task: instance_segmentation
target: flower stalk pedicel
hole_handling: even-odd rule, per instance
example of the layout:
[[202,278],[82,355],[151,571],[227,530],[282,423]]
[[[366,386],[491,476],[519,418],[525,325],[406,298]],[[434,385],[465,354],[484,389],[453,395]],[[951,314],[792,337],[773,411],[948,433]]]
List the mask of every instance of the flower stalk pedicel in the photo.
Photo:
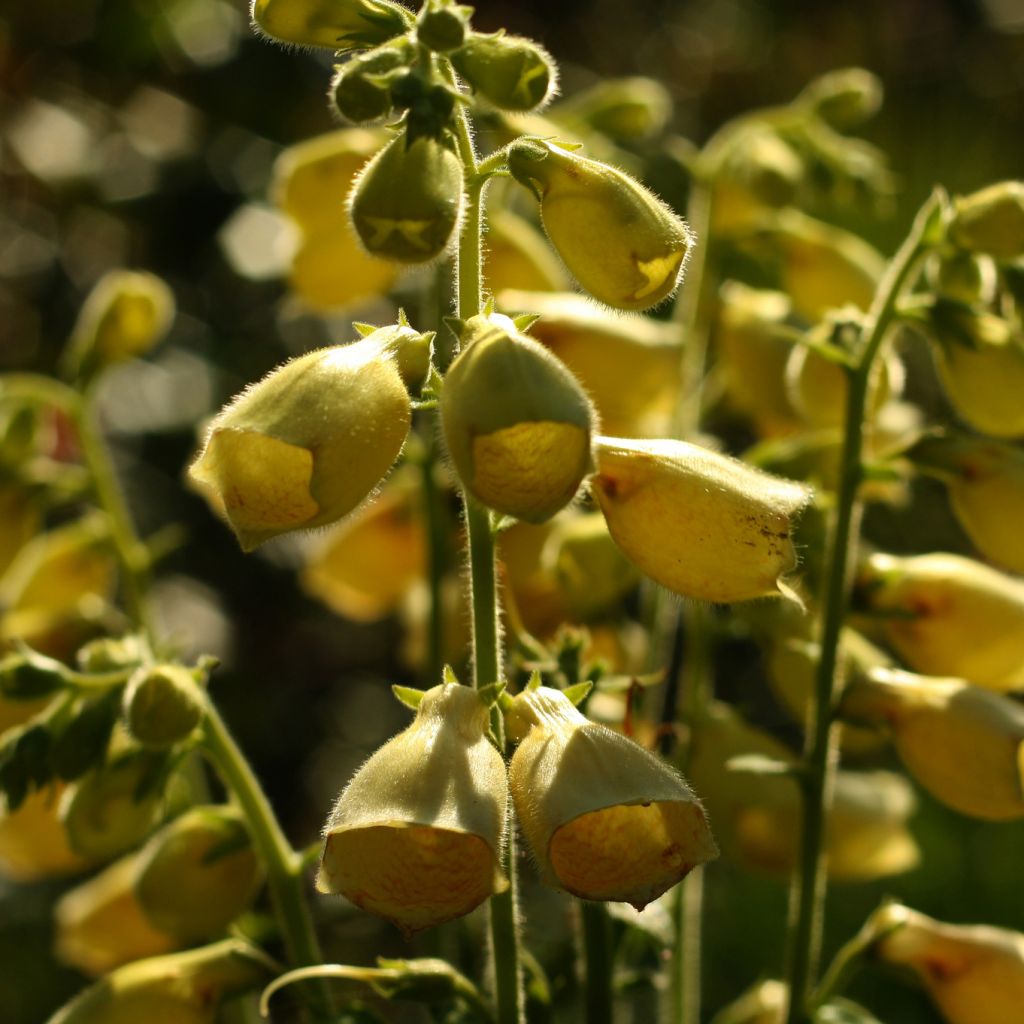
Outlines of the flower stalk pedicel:
[[448,682],[424,693],[414,721],[406,730],[386,743],[361,767],[340,796],[325,828],[325,845],[316,887],[322,892],[342,894],[358,906],[389,919],[408,934],[460,917],[506,886],[500,860],[505,824],[508,790],[503,759],[487,737],[489,710],[474,689]]
[[681,880],[691,869],[718,856],[701,804],[681,777],[658,758],[623,735],[587,719],[561,691],[539,686],[516,695],[510,715],[510,728],[525,734],[510,764],[509,781],[519,820],[546,881],[583,899],[624,901],[640,909]]

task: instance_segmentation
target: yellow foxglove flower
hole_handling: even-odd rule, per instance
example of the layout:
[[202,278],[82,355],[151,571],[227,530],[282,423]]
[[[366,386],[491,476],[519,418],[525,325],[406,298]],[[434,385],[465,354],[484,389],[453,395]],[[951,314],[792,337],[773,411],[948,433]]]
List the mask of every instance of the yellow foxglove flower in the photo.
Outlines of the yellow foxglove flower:
[[34,790],[29,793],[16,811],[10,812],[0,800],[0,875],[20,882],[31,882],[51,877],[80,872],[88,862],[72,850],[58,813],[61,789],[58,785]]
[[790,325],[792,309],[788,295],[775,291],[754,289],[735,281],[728,281],[720,288],[718,317],[714,327],[713,343],[717,358],[717,370],[721,377],[731,405],[751,418],[762,436],[772,437],[789,434],[799,429],[799,423],[784,382],[786,364],[799,336],[796,328]]
[[947,1024],[1006,1024],[1019,1018],[1024,1001],[1024,933],[985,925],[963,925],[940,922],[899,904],[889,904],[876,911],[865,927],[880,936],[871,949],[885,963],[911,968],[917,974]]
[[1005,181],[993,185],[967,196],[956,198],[954,217],[949,230],[950,236],[956,244],[971,251],[985,253],[1001,260],[1012,260],[1024,254],[1024,181]]
[[511,291],[498,294],[499,307],[511,312],[539,314],[540,319],[530,327],[529,334],[555,354],[574,374],[595,405],[604,432],[620,436],[661,436],[668,430],[679,396],[681,381],[681,346],[679,330],[674,326],[649,319],[624,316],[602,308],[582,296],[570,293],[528,293]]
[[134,893],[147,920],[158,929],[184,944],[217,937],[247,908],[254,898],[261,880],[261,869],[239,810],[226,806],[193,807],[152,836],[134,860]]
[[876,669],[865,677],[851,679],[842,697],[842,715],[852,720],[887,725],[895,748],[910,775],[936,798],[964,815],[991,821],[1015,820],[1024,817],[1024,708],[1018,702],[956,679],[926,677],[895,669]]
[[1008,691],[1024,687],[1024,582],[981,563],[958,555],[937,553],[904,558],[877,552],[869,556],[858,577],[862,601],[873,611],[885,613],[878,621],[885,639],[909,668],[925,675],[959,677],[992,690]]
[[391,0],[253,0],[251,14],[255,28],[273,39],[292,44],[319,47],[340,51],[377,45],[404,33],[412,24],[411,12]]
[[487,736],[489,711],[474,689],[449,682],[425,692],[412,725],[381,747],[359,770],[339,797],[325,828],[325,846],[317,883],[320,892],[341,894],[360,907],[390,920],[407,933],[415,932],[464,915],[507,884],[499,865],[504,836],[508,791],[504,761]]
[[238,939],[229,939],[200,949],[154,957],[124,965],[91,986],[51,1017],[47,1024],[206,1024],[216,1024],[222,999],[233,994],[259,987],[269,981],[276,973],[275,966],[258,949]]
[[174,315],[175,306],[173,294],[163,280],[151,273],[120,270],[110,272],[100,279],[87,298],[72,333],[65,359],[70,372],[88,374],[104,366],[145,354],[159,342],[170,328]]
[[422,513],[413,488],[396,475],[389,480],[376,500],[341,523],[325,537],[303,569],[300,577],[303,588],[339,614],[358,621],[375,621],[394,611],[408,590],[426,575],[426,537]]
[[1019,527],[1024,518],[1024,452],[1011,445],[966,436],[959,437],[925,438],[907,453],[915,465],[938,476],[946,485],[954,514],[977,549],[989,560],[1015,573],[1024,573],[1024,532]]
[[91,878],[65,893],[55,906],[55,953],[62,962],[96,978],[126,963],[170,952],[182,944],[165,931],[157,927],[141,907],[135,888],[137,873],[136,855],[131,854],[115,862]]
[[[495,294],[507,289],[520,289],[532,292],[563,291],[569,286],[569,278],[559,260],[552,252],[545,237],[531,223],[508,210],[497,207],[487,210],[487,243],[484,255],[486,281]],[[507,306],[503,303],[502,308],[508,310]]]
[[641,441],[599,438],[596,444],[598,471],[591,484],[614,539],[630,560],[655,581],[679,594],[716,602],[729,602],[792,593],[780,577],[794,569],[797,559],[791,536],[792,519],[808,502],[809,492],[802,484],[765,474],[739,461],[686,442],[667,440]]
[[329,524],[353,511],[381,481],[401,452],[411,421],[411,402],[404,377],[423,379],[431,335],[421,335],[406,326],[383,327],[354,344],[318,350],[290,361],[238,396],[211,422],[203,449],[188,472],[193,483],[216,510],[222,511],[246,551],[281,533]]
[[562,363],[537,342],[521,334],[509,318],[496,314],[473,317],[462,326],[462,350],[446,374],[441,399],[441,418],[447,447],[463,484],[478,501],[497,512],[538,523],[552,516],[573,498],[591,465],[592,408],[580,385]]
[[540,687],[516,695],[509,728],[523,736],[509,767],[509,781],[519,821],[546,881],[584,899],[625,901],[641,909],[683,878],[692,868],[716,857],[717,850],[700,803],[682,778],[660,759],[621,734],[585,718],[561,691]]
[[[714,704],[696,725],[690,776],[701,793],[725,855],[747,868],[784,878],[798,862],[802,807],[797,782],[778,772],[734,770],[729,763],[733,758],[756,755],[785,767],[796,763],[790,749],[767,733],[750,726],[725,704]],[[868,881],[905,872],[917,865],[921,853],[906,824],[916,807],[912,787],[901,775],[883,771],[861,772],[838,771],[824,844],[830,878],[839,881]]]
[[361,248],[347,220],[342,220],[330,229],[303,236],[292,258],[288,279],[290,286],[298,296],[311,306],[318,309],[339,309],[387,292],[396,281],[397,271],[395,265],[369,255]]
[[457,234],[463,199],[463,173],[461,161],[445,144],[431,137],[421,137],[410,143],[404,134],[393,139],[362,169],[349,195],[349,215],[365,251],[373,256],[401,263],[417,264],[431,261],[444,253]]
[[571,273],[585,290],[606,305],[629,310],[645,310],[669,296],[678,286],[692,237],[685,222],[637,181],[609,165],[577,155],[550,142],[531,139],[513,143],[508,152],[508,164],[512,175],[539,197],[544,230]]

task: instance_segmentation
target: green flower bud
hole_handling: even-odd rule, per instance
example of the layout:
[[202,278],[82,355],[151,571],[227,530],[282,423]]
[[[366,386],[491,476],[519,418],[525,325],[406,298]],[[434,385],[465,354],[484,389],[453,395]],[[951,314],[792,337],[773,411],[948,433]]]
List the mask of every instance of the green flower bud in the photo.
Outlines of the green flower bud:
[[1006,181],[991,186],[967,196],[956,198],[954,216],[949,228],[950,237],[957,245],[974,252],[986,253],[998,260],[1009,261],[1024,255],[1024,181]]
[[412,23],[412,14],[401,5],[390,0],[253,0],[251,11],[252,20],[257,30],[278,41],[304,46],[322,47],[338,51],[376,46],[406,32]]
[[629,559],[656,582],[677,593],[714,602],[733,602],[768,596],[795,597],[781,577],[797,565],[792,536],[792,521],[809,500],[809,490],[799,483],[763,473],[739,461],[687,442],[667,440],[639,441],[600,437],[596,443],[598,471],[591,484],[613,538]]
[[162,812],[163,794],[158,784],[165,765],[163,758],[154,754],[133,751],[93,771],[68,787],[61,805],[61,816],[72,850],[87,859],[103,861],[122,853],[134,846],[152,830]]
[[125,721],[132,736],[145,746],[161,749],[170,747],[186,738],[203,719],[203,698],[191,671],[180,665],[141,666],[132,676],[124,692],[123,704]]
[[976,561],[956,555],[937,553],[905,558],[875,552],[869,558],[857,577],[862,603],[872,611],[883,613],[880,622],[886,641],[912,670],[928,675],[961,677],[986,688],[1003,691],[1024,687],[1024,582]]
[[337,66],[328,93],[338,113],[345,119],[355,123],[371,122],[387,116],[393,109],[388,73],[404,66],[412,57],[412,47],[408,40],[403,39],[396,42],[353,57],[344,64]]
[[142,355],[151,350],[166,334],[173,320],[175,306],[173,294],[163,280],[149,273],[119,270],[108,273],[94,287],[83,306],[73,331],[64,360],[69,374],[89,376],[105,366]]
[[465,41],[469,28],[473,8],[452,3],[447,0],[436,0],[423,7],[417,19],[417,41],[435,52],[446,53],[461,47]]
[[472,317],[463,327],[463,349],[446,374],[441,400],[441,415],[446,443],[457,471],[468,491],[486,507],[531,522],[542,522],[564,507],[574,496],[591,464],[591,427],[593,415],[589,401],[572,374],[541,345],[519,333],[508,317],[496,315]]
[[493,35],[473,34],[464,45],[449,57],[456,70],[474,90],[499,109],[523,112],[538,109],[551,99],[557,87],[557,67],[552,57],[539,45],[529,39],[506,35],[501,30]]
[[882,83],[877,76],[863,68],[854,67],[831,71],[812,81],[798,97],[796,104],[805,104],[831,127],[843,129],[855,126],[875,115],[880,107],[883,99]]
[[940,298],[935,300],[929,311],[929,324],[938,343],[932,347],[936,367],[945,392],[959,416],[973,428],[994,437],[1011,438],[1024,435],[1024,333],[1019,324],[985,311]]
[[183,943],[194,943],[223,933],[229,924],[250,905],[260,884],[261,870],[240,812],[228,806],[195,807],[173,821],[150,839],[137,857],[134,890],[144,914],[155,927]]
[[402,135],[392,141],[367,164],[356,181],[349,198],[350,216],[363,246],[372,255],[402,263],[424,263],[442,255],[456,235],[463,202],[463,170],[458,157],[442,143],[432,138],[422,136],[409,144]]
[[98,638],[82,646],[76,654],[76,661],[81,671],[89,673],[105,673],[136,665],[145,660],[145,647],[140,636],[130,634],[119,638],[109,637]]
[[507,161],[512,175],[539,196],[543,226],[554,247],[582,287],[600,301],[617,308],[641,310],[657,304],[673,292],[680,282],[684,260],[692,240],[685,222],[633,178],[605,164],[576,155],[547,141],[525,140],[511,144]]
[[960,250],[954,250],[935,257],[927,267],[929,283],[942,298],[969,305],[990,303],[994,297],[997,280],[994,263],[989,257]]
[[399,456],[411,423],[411,401],[402,373],[403,349],[421,351],[433,335],[421,335],[406,326],[384,327],[353,344],[319,350],[290,361],[237,397],[212,422],[202,451],[188,472],[192,482],[216,510],[223,513],[246,551],[279,534],[332,523],[351,512],[372,492]]
[[63,687],[66,681],[65,668],[60,662],[32,652],[10,654],[0,661],[0,696],[14,700],[31,701],[48,695]]
[[600,81],[588,89],[559,104],[551,113],[552,119],[572,125],[582,123],[616,141],[628,141],[645,139],[658,134],[666,127],[672,112],[671,96],[663,84],[655,79],[644,77],[630,77]]
[[48,1024],[215,1024],[222,999],[229,995],[261,986],[275,976],[276,968],[258,949],[238,939],[230,939],[203,948],[136,961],[120,967],[87,989],[50,1018]]

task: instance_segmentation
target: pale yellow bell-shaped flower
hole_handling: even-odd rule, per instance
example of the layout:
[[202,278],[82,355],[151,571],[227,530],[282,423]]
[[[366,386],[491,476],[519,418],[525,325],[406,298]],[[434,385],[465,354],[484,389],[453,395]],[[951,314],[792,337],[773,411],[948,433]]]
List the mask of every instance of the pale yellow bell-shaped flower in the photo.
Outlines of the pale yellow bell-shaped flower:
[[487,243],[484,255],[484,272],[489,286],[495,294],[508,289],[520,289],[535,292],[563,292],[570,286],[568,275],[541,232],[528,221],[494,202],[487,211]]
[[517,816],[544,878],[549,883],[584,899],[623,901],[642,909],[699,865],[718,855],[702,806],[685,781],[663,761],[623,735],[587,719],[562,691],[540,686],[517,694],[508,717],[511,732],[524,735],[510,764],[509,781]]
[[599,437],[596,442],[598,472],[592,479],[592,488],[615,541],[640,569],[658,583],[679,594],[715,602],[731,602],[769,596],[793,596],[782,577],[796,567],[797,558],[791,535],[793,519],[810,498],[805,485],[761,472],[741,462],[693,444],[671,440],[634,441]]
[[977,561],[954,554],[936,553],[907,557],[877,553],[870,555],[859,573],[858,583],[863,602],[874,612],[883,613],[878,620],[883,637],[909,668],[924,675],[958,677],[991,690],[1008,691],[1024,687],[1024,582]]
[[503,759],[488,737],[489,710],[474,689],[447,682],[424,693],[413,723],[374,753],[343,790],[325,826],[325,845],[316,887],[322,892],[341,894],[362,908],[388,919],[409,934],[462,916],[508,885],[499,865],[506,821],[508,787]]
[[841,713],[848,719],[888,725],[897,752],[911,776],[936,798],[964,815],[991,821],[1013,820],[1024,817],[1024,791],[1021,784],[1024,761],[1024,708],[1018,702],[957,679],[928,677],[893,669],[877,669],[865,676],[850,680],[841,700]]
[[282,533],[331,524],[355,509],[376,488],[397,458],[408,434],[412,412],[408,386],[423,380],[432,334],[419,334],[403,323],[381,328],[352,344],[318,350],[293,359],[235,398],[211,421],[202,450],[188,471],[192,484],[227,520],[246,551]]
[[27,795],[17,810],[10,812],[0,800],[0,875],[20,882],[31,882],[51,877],[76,873],[86,867],[87,861],[71,849],[58,812],[62,787],[53,786],[34,790]]
[[138,872],[137,855],[131,854],[108,866],[96,875],[65,893],[55,906],[55,953],[59,960],[96,978],[126,963],[169,952],[180,947],[182,943],[155,925],[143,910],[135,891],[135,885]]
[[1024,933],[986,925],[960,925],[941,922],[899,904],[889,904],[877,910],[864,928],[880,935],[871,950],[885,963],[908,967],[916,973],[947,1024],[1009,1024],[1020,1019],[1024,1005]]
[[539,314],[540,319],[529,328],[529,334],[557,356],[577,378],[595,406],[604,432],[618,436],[662,436],[669,428],[681,385],[681,333],[676,325],[617,313],[599,306],[583,296],[572,293],[506,291],[498,294],[499,307],[510,312]]
[[400,4],[389,0],[252,0],[251,15],[254,28],[260,33],[286,44],[319,47],[341,52],[376,45],[403,34],[412,24],[412,14]]
[[977,192],[956,199],[954,216],[949,230],[950,236],[957,245],[973,252],[986,253],[1000,260],[1012,260],[1024,254],[1024,182],[1009,180],[991,185]]
[[277,971],[276,965],[256,948],[239,939],[229,939],[203,948],[140,960],[120,967],[91,986],[53,1015],[46,1024],[203,1024],[212,1024],[219,1019],[219,1009],[222,999],[233,994],[259,987],[269,981]]

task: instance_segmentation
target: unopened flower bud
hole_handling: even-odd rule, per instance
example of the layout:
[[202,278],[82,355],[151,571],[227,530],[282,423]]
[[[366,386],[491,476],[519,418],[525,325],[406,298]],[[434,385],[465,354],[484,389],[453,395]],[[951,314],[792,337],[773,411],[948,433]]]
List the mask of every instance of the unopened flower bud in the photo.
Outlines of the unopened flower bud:
[[593,413],[587,397],[569,370],[541,345],[518,332],[511,319],[497,314],[473,317],[463,325],[462,350],[447,372],[441,398],[441,417],[447,446],[463,484],[479,502],[501,513],[536,523],[547,519],[572,500],[591,464],[590,442]]
[[192,672],[181,665],[165,664],[140,667],[131,678],[125,690],[123,701],[125,722],[131,735],[145,746],[160,749],[170,747],[186,738],[201,721],[203,713],[203,698]]
[[256,948],[241,940],[231,939],[198,949],[139,960],[120,967],[88,988],[50,1018],[47,1024],[139,1024],[144,1021],[150,1024],[213,1024],[217,1020],[221,1001],[228,996],[264,985],[277,973],[275,965]]
[[499,109],[523,112],[537,109],[550,100],[557,87],[557,68],[553,59],[541,46],[531,40],[498,32],[492,35],[472,34],[461,48],[452,53],[450,58],[456,70],[474,90]]
[[392,0],[253,0],[251,14],[256,29],[277,41],[304,46],[322,47],[336,51],[375,46],[403,34],[412,25],[412,15],[406,8]]
[[990,257],[971,253],[963,250],[954,250],[949,252],[935,254],[927,266],[929,282],[941,297],[968,305],[990,303],[994,297],[997,281],[995,266]]
[[164,337],[173,322],[175,306],[173,294],[163,280],[150,273],[119,270],[106,274],[91,291],[80,313],[71,337],[65,359],[69,372],[89,376],[97,370],[111,364],[146,354]]
[[526,733],[510,763],[509,782],[520,823],[546,881],[583,899],[627,902],[641,909],[680,880],[693,868],[718,855],[700,803],[682,778],[660,759],[621,734],[584,718],[562,691],[541,687],[517,694],[510,716],[510,729]]
[[869,556],[857,579],[862,602],[868,609],[882,615],[879,622],[887,642],[913,671],[932,676],[956,676],[992,690],[1007,691],[1024,687],[1024,582],[981,563],[958,555],[935,553],[905,558],[876,552]]
[[551,112],[553,119],[572,125],[582,123],[616,141],[629,141],[650,138],[664,130],[672,114],[672,98],[666,87],[657,79],[638,76],[603,80],[561,103]]
[[1015,573],[1024,573],[1024,533],[1019,526],[1024,520],[1024,452],[1015,446],[966,436],[960,437],[925,438],[907,453],[914,464],[938,476],[946,484],[954,514],[977,549],[989,560]]
[[887,904],[873,914],[865,926],[864,933],[878,935],[871,948],[874,955],[885,963],[913,969],[948,1024],[1003,1024],[1016,1018],[1024,1001],[1024,933],[985,925],[964,925],[943,923],[899,904]]
[[356,181],[349,197],[349,212],[356,231],[366,251],[372,255],[402,263],[427,263],[444,253],[457,232],[463,201],[463,173],[460,159],[443,143],[431,137],[422,137],[410,142],[403,135],[394,139],[367,164]]
[[381,747],[358,771],[339,798],[325,828],[325,847],[317,882],[320,892],[341,894],[364,909],[387,918],[406,932],[415,932],[464,915],[507,884],[500,867],[508,794],[504,761],[487,736],[489,711],[474,689],[449,682],[425,692],[412,725]]
[[161,931],[185,944],[215,937],[224,932],[230,923],[249,906],[261,881],[261,870],[240,811],[228,806],[196,807],[177,818],[152,837],[138,855],[135,864],[134,891],[146,918]]
[[867,676],[851,680],[842,696],[841,713],[850,720],[887,725],[894,745],[908,772],[936,798],[964,815],[991,821],[1013,820],[1024,817],[1024,796],[1022,792],[1022,745],[1024,741],[1024,709],[1015,701],[956,679],[927,677],[894,669],[876,669]]
[[68,787],[61,802],[61,816],[71,848],[83,858],[100,861],[107,860],[137,845],[155,826],[162,811],[163,795],[158,781],[164,765],[158,755],[134,751],[92,771]]
[[499,296],[500,307],[512,311],[539,314],[540,318],[528,332],[558,357],[576,377],[594,404],[603,430],[616,436],[663,436],[679,400],[681,365],[681,343],[678,328],[666,323],[622,315],[600,307],[579,294],[502,292]]
[[851,67],[832,71],[820,76],[809,84],[798,98],[797,103],[804,103],[828,124],[834,128],[843,129],[855,126],[872,117],[881,106],[883,96],[882,83],[875,74],[863,68]]
[[539,197],[544,230],[571,273],[586,291],[603,303],[620,309],[641,310],[654,306],[676,290],[692,237],[685,222],[637,181],[611,166],[586,158],[548,142],[531,139],[513,143],[508,152],[508,167],[513,176]]
[[423,6],[418,16],[416,33],[417,41],[436,52],[447,53],[464,45],[469,26],[473,8],[453,3],[448,0],[435,0]]
[[344,64],[337,67],[329,89],[329,97],[338,113],[347,120],[357,124],[374,121],[387,116],[392,111],[392,100],[387,75],[406,64],[412,57],[412,47],[408,40],[403,40],[354,56]]
[[1009,261],[1024,255],[1024,181],[1004,181],[955,200],[954,216],[949,229],[951,239],[959,246],[968,250],[987,254],[998,260]]
[[66,670],[62,663],[31,652],[10,654],[0,660],[0,695],[8,699],[30,701],[47,696],[64,686],[66,682]]
[[981,309],[966,307],[957,302],[937,299],[929,309],[929,326],[937,342],[932,348],[936,366],[945,392],[959,416],[973,428],[994,437],[1012,438],[1024,435],[1024,334],[1020,324]]
[[237,397],[213,420],[202,451],[188,472],[192,481],[215,509],[222,511],[246,551],[284,532],[329,524],[350,513],[373,491],[399,455],[411,423],[411,402],[401,369],[402,364],[422,362],[402,352],[427,348],[432,335],[421,335],[406,326],[384,327],[353,344],[318,350],[292,360]]
[[143,911],[136,895],[137,860],[133,853],[117,861],[65,893],[56,905],[54,913],[56,933],[55,954],[61,962],[96,978],[132,961],[169,952],[180,946],[171,935],[157,927]]
[[598,471],[591,485],[616,543],[645,574],[677,594],[718,602],[740,601],[767,596],[793,596],[781,577],[795,567],[797,559],[791,535],[793,519],[807,503],[810,494],[802,484],[765,474],[739,461],[686,442],[668,440],[640,441],[599,438],[596,444]]

